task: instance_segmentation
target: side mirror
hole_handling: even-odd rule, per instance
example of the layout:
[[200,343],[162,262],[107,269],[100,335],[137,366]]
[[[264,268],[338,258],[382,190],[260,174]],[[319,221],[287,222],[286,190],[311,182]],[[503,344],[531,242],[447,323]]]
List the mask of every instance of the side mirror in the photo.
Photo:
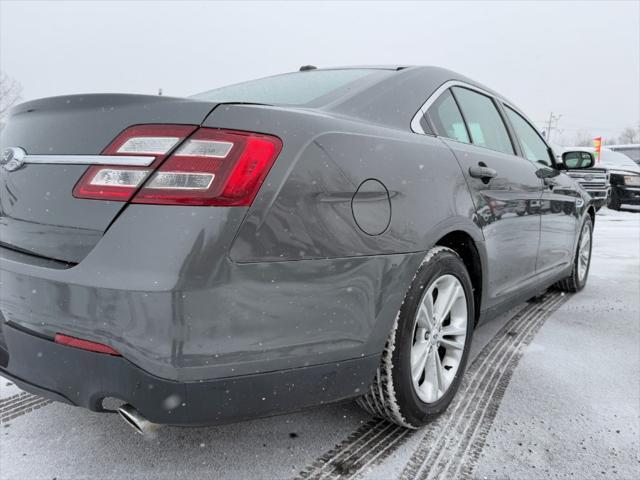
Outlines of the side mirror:
[[592,153],[584,151],[567,151],[562,154],[562,161],[565,166],[569,169],[585,169],[592,168],[595,164],[595,159]]

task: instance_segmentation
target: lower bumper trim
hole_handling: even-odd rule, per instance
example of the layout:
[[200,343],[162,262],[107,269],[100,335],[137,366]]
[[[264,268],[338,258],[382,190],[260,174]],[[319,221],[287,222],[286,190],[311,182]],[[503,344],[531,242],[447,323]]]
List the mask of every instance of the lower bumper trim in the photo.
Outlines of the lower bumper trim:
[[179,425],[211,425],[279,414],[359,396],[369,386],[379,362],[379,354],[340,362],[244,376],[193,382],[180,382],[158,378],[142,370],[124,358],[90,352],[62,345],[6,324],[3,328],[9,354],[8,366],[0,369],[0,375],[5,376],[25,390],[46,398],[87,408],[94,411],[102,411],[103,398],[114,397],[132,405],[152,423]]

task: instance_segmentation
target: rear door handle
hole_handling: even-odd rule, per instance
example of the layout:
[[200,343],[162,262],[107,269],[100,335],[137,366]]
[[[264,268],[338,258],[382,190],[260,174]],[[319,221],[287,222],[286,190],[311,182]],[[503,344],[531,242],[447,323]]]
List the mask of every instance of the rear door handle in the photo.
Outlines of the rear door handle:
[[484,166],[470,166],[469,169],[469,174],[471,177],[483,179],[488,179],[497,177],[497,171],[491,168]]

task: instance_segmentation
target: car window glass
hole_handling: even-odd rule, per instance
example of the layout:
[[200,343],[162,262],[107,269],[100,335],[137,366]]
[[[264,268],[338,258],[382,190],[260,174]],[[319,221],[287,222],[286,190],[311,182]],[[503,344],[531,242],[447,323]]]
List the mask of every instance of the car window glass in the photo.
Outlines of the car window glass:
[[591,156],[587,153],[585,152],[581,152],[581,162],[580,164],[581,168],[585,168],[589,166],[591,164],[592,160]]
[[454,99],[451,93],[447,90],[432,104],[427,113],[429,120],[434,127],[437,134],[444,137],[464,142],[469,143],[469,137],[462,116]]
[[323,99],[327,102],[333,100],[338,96],[346,94],[365,82],[378,80],[392,75],[393,71],[361,68],[361,69],[316,70],[283,74],[249,81],[219,88],[194,95],[191,98],[220,103],[238,102],[247,103],[256,103],[274,105],[307,105]]
[[481,146],[502,152],[511,154],[515,154],[505,125],[496,107],[490,97],[462,87],[454,87],[453,91],[466,121],[471,137],[472,143]]
[[574,151],[576,152],[568,152],[563,156],[563,160],[566,166],[571,169],[578,168],[584,168],[590,165],[591,161],[591,157],[588,153],[584,152]]
[[565,164],[568,168],[573,168],[571,169],[578,167],[580,163],[580,157],[579,152],[572,152],[568,153],[563,156],[563,160]]
[[[505,106],[506,113],[519,139],[523,152],[524,157],[534,163],[541,163],[548,166],[551,165],[548,147],[534,128],[519,114],[509,107]],[[576,156],[576,166],[581,159]]]
[[585,152],[583,152],[579,155],[582,159],[580,166],[582,168],[586,168],[590,165],[591,165],[592,160],[591,159],[591,155]]

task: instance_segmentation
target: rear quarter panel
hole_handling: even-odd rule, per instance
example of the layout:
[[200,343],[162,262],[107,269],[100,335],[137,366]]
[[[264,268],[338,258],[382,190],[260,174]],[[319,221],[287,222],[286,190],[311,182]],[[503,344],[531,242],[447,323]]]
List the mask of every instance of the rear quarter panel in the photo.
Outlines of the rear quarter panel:
[[[365,124],[340,117],[281,109],[234,106],[215,110],[205,122],[205,126],[255,130],[275,135],[283,140],[284,148],[242,224],[230,252],[231,259],[236,262],[259,262],[394,254],[425,251],[447,232],[457,229],[466,230],[476,239],[481,240],[481,232],[473,221],[475,209],[458,163],[449,149],[437,138],[387,128],[373,124]],[[367,234],[359,228],[353,213],[354,196],[360,185],[368,179],[376,179],[386,187],[389,199],[379,196],[367,200],[367,208],[358,210],[359,215],[384,216],[390,202],[390,221],[383,233],[376,235]]]

